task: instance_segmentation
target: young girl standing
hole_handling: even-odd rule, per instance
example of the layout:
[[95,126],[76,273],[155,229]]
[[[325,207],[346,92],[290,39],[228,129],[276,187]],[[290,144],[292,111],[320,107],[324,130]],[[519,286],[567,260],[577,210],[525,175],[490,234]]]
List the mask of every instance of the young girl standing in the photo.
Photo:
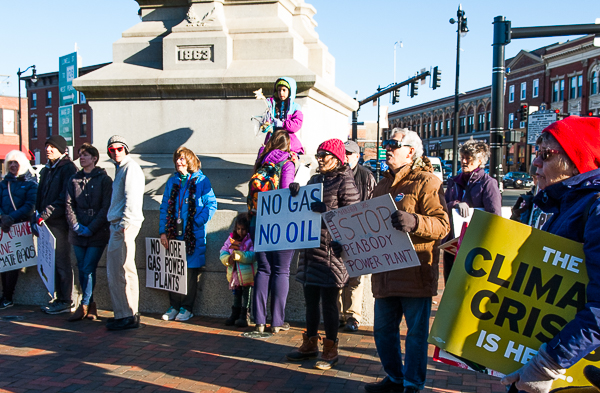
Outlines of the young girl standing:
[[[273,96],[267,100],[270,110],[274,117],[274,125],[273,134],[280,129],[287,131],[290,137],[290,151],[299,154],[305,154],[302,144],[295,134],[301,129],[303,121],[303,115],[300,105],[295,102],[297,86],[296,82],[293,78],[287,77],[279,77],[275,83]],[[264,144],[266,145],[272,134],[268,133],[265,139]]]
[[255,260],[253,244],[249,234],[250,220],[248,213],[241,213],[235,218],[234,229],[225,242],[220,252],[220,260],[227,268],[227,279],[229,283],[229,288],[233,291],[234,299],[231,316],[225,321],[225,325],[230,326],[234,324],[239,327],[248,327],[248,311],[250,307],[250,295],[252,287],[254,283],[254,276],[257,270],[257,264]]

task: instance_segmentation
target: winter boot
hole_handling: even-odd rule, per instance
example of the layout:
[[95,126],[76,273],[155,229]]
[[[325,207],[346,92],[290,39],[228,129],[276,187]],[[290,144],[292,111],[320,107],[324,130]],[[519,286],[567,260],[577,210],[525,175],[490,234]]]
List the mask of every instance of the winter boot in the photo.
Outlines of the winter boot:
[[91,320],[96,320],[98,319],[98,315],[96,303],[95,302],[91,302],[88,308],[88,312],[86,318],[90,319]]
[[338,338],[335,341],[324,338],[323,341],[323,351],[321,357],[321,359],[317,361],[314,367],[321,370],[329,370],[338,363]]
[[86,305],[80,304],[78,308],[76,310],[68,319],[69,322],[77,321],[82,320],[87,316],[88,312],[88,306]]
[[248,327],[249,323],[248,322],[249,317],[248,310],[247,308],[242,307],[240,313],[239,312],[239,317],[235,322],[235,326],[240,327]]
[[302,335],[303,338],[302,345],[298,348],[291,352],[286,355],[287,359],[291,361],[301,361],[309,359],[313,359],[317,357],[319,352],[318,346],[318,342],[320,339],[319,335],[309,338],[305,331]]
[[241,309],[242,311],[241,307],[232,306],[232,312],[229,318],[225,321],[225,325],[228,326],[233,326],[238,319],[240,315]]

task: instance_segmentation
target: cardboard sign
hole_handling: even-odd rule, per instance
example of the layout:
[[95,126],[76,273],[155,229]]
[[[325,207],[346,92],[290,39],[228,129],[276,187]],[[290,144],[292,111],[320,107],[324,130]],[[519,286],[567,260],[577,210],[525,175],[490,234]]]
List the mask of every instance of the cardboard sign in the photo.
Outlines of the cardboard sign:
[[[539,230],[523,224],[480,211],[476,211],[463,239],[434,321],[429,338],[429,342],[454,355],[505,374],[511,373],[526,364],[536,353],[541,344],[550,340],[571,320],[586,301],[586,287],[588,280],[582,244]],[[552,387],[589,385],[583,374],[583,367],[591,361],[600,360],[596,354],[592,353],[569,369],[563,379],[557,380]]]
[[25,267],[33,266],[37,264],[37,258],[31,230],[29,222],[24,222],[12,225],[8,234],[0,230],[0,272],[15,270]]
[[185,295],[187,294],[187,264],[186,247],[184,241],[169,240],[169,248],[165,249],[158,238],[146,238],[146,287],[173,292]]
[[55,291],[55,258],[56,240],[54,236],[47,226],[44,223],[42,226],[38,226],[39,236],[37,240],[38,254],[38,265],[37,263],[38,272],[47,289],[51,296],[53,296]]
[[342,258],[350,277],[401,269],[421,265],[408,234],[397,230],[391,226],[391,214],[397,210],[391,196],[387,194],[382,196],[324,213],[323,218],[333,239],[341,243],[343,248]]
[[321,214],[310,211],[310,203],[322,201],[322,183],[301,187],[297,197],[291,197],[289,189],[282,189],[258,193],[255,240],[253,249],[257,252],[313,248],[320,246],[321,223]]

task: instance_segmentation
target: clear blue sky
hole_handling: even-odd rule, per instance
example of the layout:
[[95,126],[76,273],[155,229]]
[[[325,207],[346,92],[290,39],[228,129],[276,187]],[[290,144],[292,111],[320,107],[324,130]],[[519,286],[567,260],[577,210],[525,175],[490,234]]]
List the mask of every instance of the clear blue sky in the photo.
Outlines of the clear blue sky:
[[[388,0],[306,0],[317,9],[316,19],[320,38],[336,59],[336,86],[353,97],[355,90],[359,90],[359,99],[375,92],[378,85],[385,86],[393,81],[393,47],[395,41],[403,41],[404,48],[397,48],[397,80],[402,81],[422,68],[438,66],[443,70],[442,87],[434,91],[422,84],[417,98],[407,97],[405,88],[401,93],[400,103],[389,109],[396,110],[454,94],[454,82],[456,51],[456,26],[449,23],[449,19],[456,16],[458,2],[437,0],[425,1]],[[2,39],[0,58],[0,74],[10,74],[10,85],[0,84],[0,92],[5,95],[17,96],[17,70],[35,63],[39,73],[58,71],[58,57],[72,52],[76,42],[84,66],[112,61],[112,43],[119,39],[123,31],[140,22],[137,15],[138,5],[134,0],[38,0],[18,1],[0,0],[0,35]],[[494,16],[503,15],[516,27],[547,25],[593,23],[600,15],[600,2],[579,0],[563,1],[469,0],[462,3],[468,21],[469,33],[461,42],[461,93],[491,84],[492,40],[492,24]],[[521,49],[533,49],[556,42],[565,41],[575,37],[556,37],[541,39],[515,40],[505,49],[507,58],[515,55]],[[376,120],[376,108],[368,104],[360,110],[360,120]],[[390,105],[388,97],[384,97],[381,105]]]

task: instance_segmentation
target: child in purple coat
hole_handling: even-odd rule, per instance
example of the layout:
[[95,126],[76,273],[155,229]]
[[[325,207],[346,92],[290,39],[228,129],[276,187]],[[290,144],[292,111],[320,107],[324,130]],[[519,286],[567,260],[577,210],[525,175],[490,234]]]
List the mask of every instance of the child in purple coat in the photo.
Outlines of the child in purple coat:
[[[290,137],[290,151],[299,155],[305,153],[302,144],[296,134],[302,128],[303,116],[300,105],[295,102],[297,86],[296,82],[293,78],[287,77],[280,77],[275,83],[273,97],[267,99],[267,103],[274,118],[274,131],[281,129],[287,131]],[[264,144],[266,145],[268,141],[271,137],[272,133],[268,133],[265,139]]]

